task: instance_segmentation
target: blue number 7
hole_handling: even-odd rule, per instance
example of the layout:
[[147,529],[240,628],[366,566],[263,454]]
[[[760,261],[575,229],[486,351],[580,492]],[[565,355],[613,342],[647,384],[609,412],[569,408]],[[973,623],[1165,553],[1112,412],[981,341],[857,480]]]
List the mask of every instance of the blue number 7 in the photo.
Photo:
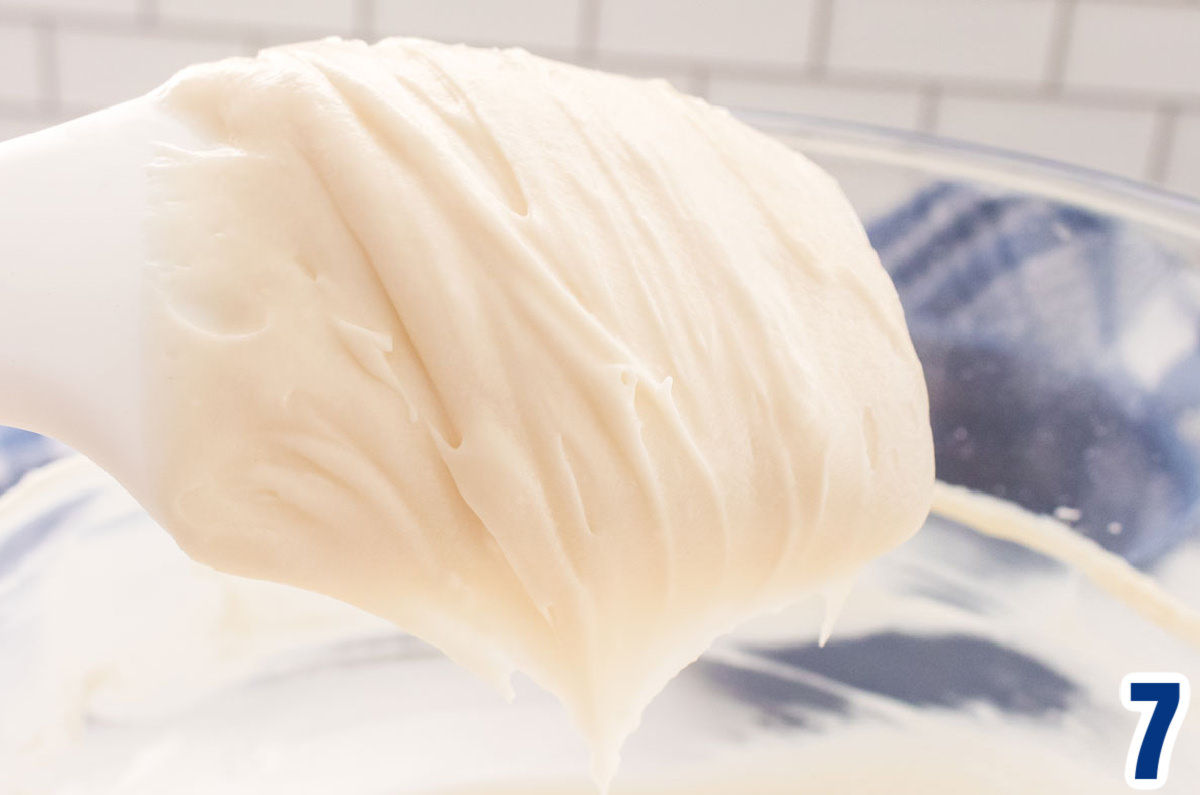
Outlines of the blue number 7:
[[1176,673],[1136,673],[1125,676],[1121,688],[1121,701],[1126,708],[1142,714],[1128,754],[1125,771],[1127,785],[1137,789],[1156,789],[1166,782],[1172,749],[1190,700],[1190,686],[1186,677]]

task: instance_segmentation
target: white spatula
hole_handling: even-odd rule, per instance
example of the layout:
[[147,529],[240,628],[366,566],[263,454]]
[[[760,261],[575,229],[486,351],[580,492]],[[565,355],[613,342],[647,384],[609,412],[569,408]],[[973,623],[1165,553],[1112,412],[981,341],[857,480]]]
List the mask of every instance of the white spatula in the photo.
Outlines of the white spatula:
[[147,167],[162,145],[195,146],[199,138],[151,97],[128,102],[60,126],[0,144],[0,341],[0,423],[52,436],[76,448],[114,475],[139,500],[148,495],[148,449],[144,419],[145,333],[142,320],[147,258],[142,226],[147,204]]

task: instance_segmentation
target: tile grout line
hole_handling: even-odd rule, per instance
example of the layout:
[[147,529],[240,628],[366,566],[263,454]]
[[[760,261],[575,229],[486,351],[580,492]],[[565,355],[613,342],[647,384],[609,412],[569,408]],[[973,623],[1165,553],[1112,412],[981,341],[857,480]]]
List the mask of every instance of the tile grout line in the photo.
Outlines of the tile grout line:
[[140,16],[117,17],[84,13],[80,14],[67,12],[50,15],[42,13],[10,13],[9,9],[0,6],[0,25],[15,24],[37,28],[40,24],[52,22],[56,30],[113,36],[132,35],[148,38],[236,43],[245,41],[248,36],[257,36],[267,40],[271,31],[278,33],[282,31],[299,36],[315,37],[323,34],[323,29],[298,25],[272,25],[267,27],[226,22],[198,22],[164,19],[156,13],[151,24]]
[[[651,56],[624,59],[652,68],[692,70],[705,70],[717,75],[748,79],[812,83],[814,76],[805,65],[785,66],[763,62],[680,59],[669,56]],[[1150,92],[1116,89],[1064,88],[1054,99],[1067,103],[1130,109],[1147,109],[1160,106],[1162,102],[1174,102],[1184,108],[1200,108],[1200,95],[1156,95]],[[142,31],[143,35],[219,41],[246,41],[248,37],[257,38],[263,31],[225,24],[184,25],[159,18],[151,31]],[[942,82],[942,89],[984,98],[1035,99],[1046,96],[1039,84],[952,78]],[[836,87],[921,92],[927,87],[928,81],[915,76],[897,76],[844,71],[820,76],[820,82]],[[57,30],[114,33],[137,32],[141,24],[129,18],[122,20],[85,14],[56,14]],[[9,13],[9,9],[0,8],[0,20],[35,25],[47,16],[27,13]],[[139,0],[143,8],[158,8],[161,0]],[[601,0],[581,0],[584,4],[594,9]],[[1075,6],[1080,0],[1062,0]],[[367,4],[372,0],[356,0]]]
[[1065,80],[1070,47],[1072,43],[1074,23],[1078,0],[1058,0],[1055,8],[1045,72],[1043,76],[1043,90],[1053,95],[1061,94]]
[[241,38],[241,45],[244,49],[247,56],[253,57],[267,47],[268,38],[265,32],[261,30],[247,30]]
[[160,15],[159,0],[138,0],[137,7],[137,18],[140,25],[146,28],[153,28],[159,20]]
[[[1045,89],[1036,82],[1031,83],[965,78],[933,78],[914,75],[889,75],[875,72],[841,71],[818,76],[803,64],[791,65],[719,59],[702,60],[640,53],[597,54],[601,62],[640,68],[685,71],[700,69],[708,70],[714,77],[780,83],[819,84],[837,88],[919,93],[928,89],[933,79],[941,90],[983,99],[1046,100]],[[1145,91],[1080,87],[1065,88],[1054,100],[1066,104],[1133,110],[1149,110],[1167,100],[1188,108],[1200,108],[1200,94],[1157,94]]]
[[46,115],[37,100],[30,102],[6,100],[0,100],[0,119],[27,121],[40,121],[46,119]]
[[57,27],[53,19],[48,16],[36,21],[38,55],[37,78],[39,100],[38,104],[42,113],[56,119],[61,111],[60,82],[57,61],[58,48]]
[[923,88],[920,93],[920,105],[918,109],[918,117],[916,121],[916,131],[935,135],[939,121],[939,112],[943,91],[941,87],[934,83]]
[[707,97],[710,90],[712,76],[710,71],[707,67],[701,66],[692,68],[688,72],[688,77],[689,83],[687,87],[688,92],[700,97]]
[[374,0],[356,0],[354,5],[353,26],[353,35],[369,42],[373,42],[377,37],[376,8]]
[[1180,111],[1179,105],[1166,102],[1160,109],[1156,119],[1154,133],[1147,161],[1146,179],[1150,181],[1160,183],[1165,181],[1169,172]]
[[595,60],[599,50],[600,6],[601,0],[581,0],[576,35],[576,49],[578,56],[586,61]]
[[828,69],[828,59],[832,36],[834,20],[834,11],[833,0],[816,0],[810,14],[809,53],[808,60],[811,73],[816,76],[824,76]]
[[1176,8],[1194,8],[1200,4],[1200,0],[1088,0],[1090,5],[1102,6],[1107,5],[1131,6],[1135,7],[1142,6]]

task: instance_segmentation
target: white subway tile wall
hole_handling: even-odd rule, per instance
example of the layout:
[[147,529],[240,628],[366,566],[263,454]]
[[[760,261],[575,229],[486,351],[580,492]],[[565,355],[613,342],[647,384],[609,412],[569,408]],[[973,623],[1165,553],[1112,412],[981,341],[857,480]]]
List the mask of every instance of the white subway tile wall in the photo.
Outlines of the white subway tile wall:
[[1074,20],[1073,33],[1068,49],[1066,81],[1069,86],[1119,90],[1159,95],[1182,94],[1200,98],[1200,6],[1157,6],[1145,4],[1119,5],[1089,3],[1079,7]]
[[800,65],[807,63],[815,0],[635,0],[599,0],[597,46],[600,50],[706,62],[733,61],[737,62]]
[[149,91],[183,67],[195,63],[248,54],[250,48],[237,41],[215,40],[141,33],[93,32],[66,30],[57,37],[54,60],[59,97],[64,106],[72,110],[88,110],[100,108]]
[[586,60],[591,67],[639,78],[652,79],[664,79],[678,90],[693,94],[704,94],[707,74],[702,70],[690,69],[684,66],[676,68],[666,68],[653,63],[643,63],[638,60],[619,57],[605,57],[607,58],[579,59],[574,60]]
[[1155,128],[1155,114],[1150,110],[1130,110],[1042,100],[985,99],[945,96],[939,108],[938,130],[945,135],[1001,147],[1013,148],[1046,158],[1071,161],[1077,164],[1137,179],[1146,174]]
[[773,81],[715,77],[710,79],[706,95],[712,102],[736,109],[799,113],[829,117],[878,126],[914,130],[920,127],[924,98],[919,92],[910,90],[890,90],[832,87],[828,85],[777,80]]
[[39,100],[38,35],[35,27],[28,25],[0,25],[0,103],[32,104]]
[[1177,122],[1170,154],[1167,161],[1166,184],[1173,189],[1200,197],[1200,112],[1180,117]]
[[0,119],[0,140],[16,137],[37,131],[45,125],[42,122],[32,119],[23,120],[17,119]]
[[127,19],[136,17],[144,0],[0,0],[0,9],[13,9],[40,12],[67,12],[100,18],[111,16]]
[[214,26],[262,26],[313,33],[320,35],[352,33],[355,26],[355,0],[157,0],[157,17],[165,22],[194,23],[207,23]]
[[374,32],[379,36],[406,35],[483,45],[522,46],[535,50],[569,53],[577,48],[585,0],[502,0],[498,3],[473,0],[375,0],[374,15]]
[[322,35],[347,34],[373,38],[400,33],[484,44],[515,44],[564,59],[643,76],[660,76],[723,105],[810,114],[945,135],[1038,154],[1165,185],[1200,197],[1200,0],[0,0],[0,139],[22,134],[148,90],[186,63],[251,52],[259,46]]
[[914,77],[929,79],[999,81],[1037,85],[1047,69],[1056,7],[1045,0],[840,0],[834,5],[828,68],[834,72],[858,72],[882,78]]

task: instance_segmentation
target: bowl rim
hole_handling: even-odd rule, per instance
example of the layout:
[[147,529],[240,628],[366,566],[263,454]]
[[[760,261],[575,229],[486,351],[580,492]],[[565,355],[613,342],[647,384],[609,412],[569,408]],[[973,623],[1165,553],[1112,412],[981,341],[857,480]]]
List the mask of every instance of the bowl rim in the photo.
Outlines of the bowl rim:
[[1200,198],[1178,193],[1153,184],[1044,157],[936,135],[802,114],[736,107],[730,107],[731,114],[806,154],[848,157],[954,177],[976,180],[1078,205],[1200,242]]

